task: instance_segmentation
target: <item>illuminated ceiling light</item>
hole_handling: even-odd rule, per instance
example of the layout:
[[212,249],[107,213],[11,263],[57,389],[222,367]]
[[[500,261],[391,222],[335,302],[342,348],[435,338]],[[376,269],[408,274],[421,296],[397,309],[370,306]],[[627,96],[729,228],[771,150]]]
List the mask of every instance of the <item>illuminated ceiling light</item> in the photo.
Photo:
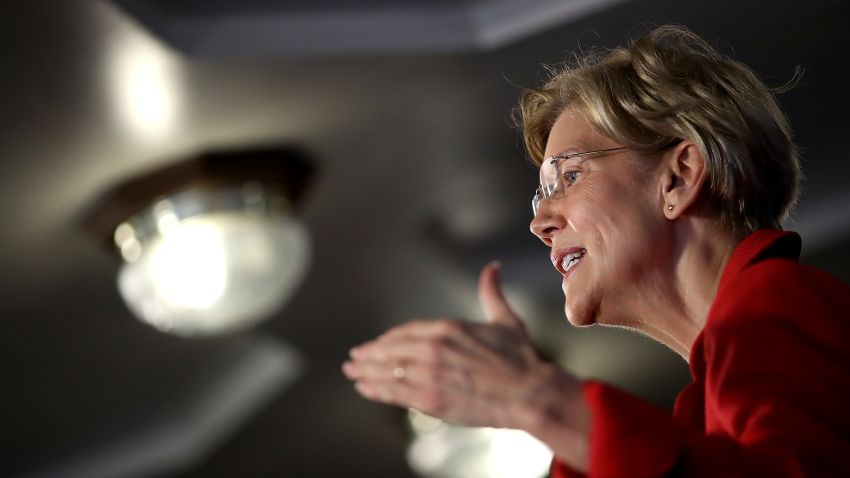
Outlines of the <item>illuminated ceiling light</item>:
[[413,470],[425,477],[456,478],[473,477],[490,478],[540,478],[547,474],[553,455],[548,447],[527,433],[519,430],[465,427],[450,424],[411,409],[408,418],[415,437],[407,452],[408,462]]
[[295,207],[305,188],[310,174],[309,164],[301,153],[292,149],[268,149],[205,154],[125,182],[104,194],[85,216],[84,225],[123,260],[117,279],[119,292],[135,316],[163,331],[185,336],[208,335],[243,329],[274,315],[292,295],[306,274],[310,256],[310,244],[306,227],[295,217]]

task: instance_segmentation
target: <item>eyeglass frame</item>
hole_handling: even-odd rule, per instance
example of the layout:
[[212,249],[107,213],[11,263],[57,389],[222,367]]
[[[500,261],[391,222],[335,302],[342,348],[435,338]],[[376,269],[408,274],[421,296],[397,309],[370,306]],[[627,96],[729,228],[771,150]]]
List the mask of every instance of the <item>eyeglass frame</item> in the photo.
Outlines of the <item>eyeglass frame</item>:
[[[580,152],[564,153],[545,158],[541,163],[541,169],[546,162],[552,162],[557,172],[557,162],[567,159],[595,154],[613,152],[629,149],[628,147],[617,147],[595,150]],[[555,185],[549,187],[545,187],[540,183],[532,198],[532,203],[533,217],[536,217],[540,204],[543,199],[551,199],[557,186],[558,178],[556,177]]]

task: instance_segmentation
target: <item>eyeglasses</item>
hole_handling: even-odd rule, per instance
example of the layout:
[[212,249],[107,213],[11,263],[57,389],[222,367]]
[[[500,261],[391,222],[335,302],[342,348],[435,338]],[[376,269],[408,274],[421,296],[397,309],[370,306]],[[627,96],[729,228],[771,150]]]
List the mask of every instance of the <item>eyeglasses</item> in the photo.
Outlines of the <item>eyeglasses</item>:
[[629,149],[626,147],[617,147],[590,151],[562,154],[543,159],[540,169],[540,185],[535,192],[532,201],[532,207],[534,216],[536,216],[539,209],[540,204],[543,199],[557,199],[563,196],[567,187],[571,185],[575,178],[571,178],[576,172],[562,168],[563,160],[572,158],[604,153],[609,153]]

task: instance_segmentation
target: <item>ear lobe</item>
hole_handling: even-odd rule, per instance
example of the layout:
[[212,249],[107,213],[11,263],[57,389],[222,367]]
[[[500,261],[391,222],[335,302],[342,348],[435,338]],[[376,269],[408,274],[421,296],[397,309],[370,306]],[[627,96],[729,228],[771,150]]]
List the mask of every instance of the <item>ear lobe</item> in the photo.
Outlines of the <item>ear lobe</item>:
[[696,203],[708,176],[708,170],[705,159],[695,143],[688,141],[683,141],[667,152],[665,159],[665,165],[662,173],[661,188],[662,201],[665,216],[671,220],[676,219]]

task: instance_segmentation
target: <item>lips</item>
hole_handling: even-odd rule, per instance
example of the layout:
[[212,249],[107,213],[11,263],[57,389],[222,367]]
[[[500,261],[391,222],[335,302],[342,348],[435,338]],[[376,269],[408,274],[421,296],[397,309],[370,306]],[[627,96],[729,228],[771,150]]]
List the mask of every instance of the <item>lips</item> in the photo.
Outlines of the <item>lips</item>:
[[587,253],[586,249],[580,248],[567,248],[558,250],[550,257],[554,266],[561,274],[566,275],[580,262]]

